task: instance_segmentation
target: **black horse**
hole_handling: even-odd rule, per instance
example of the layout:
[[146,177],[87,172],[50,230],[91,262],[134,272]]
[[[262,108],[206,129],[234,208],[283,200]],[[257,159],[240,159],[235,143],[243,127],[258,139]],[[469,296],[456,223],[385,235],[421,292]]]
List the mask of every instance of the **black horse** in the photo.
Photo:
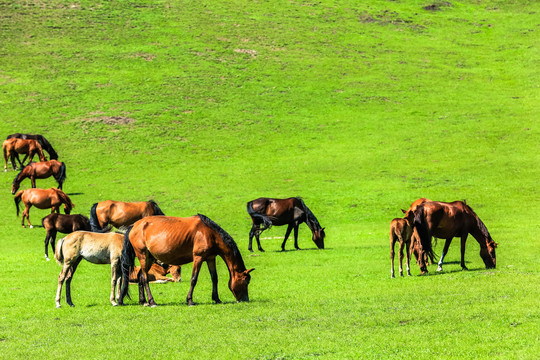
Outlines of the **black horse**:
[[300,224],[305,222],[312,232],[312,239],[319,249],[324,249],[324,241],[325,235],[324,228],[321,227],[317,219],[301,198],[295,197],[284,199],[262,198],[256,199],[247,203],[247,211],[252,218],[253,224],[249,236],[249,251],[253,252],[252,247],[252,240],[255,235],[259,251],[264,251],[261,246],[259,238],[260,233],[273,225],[277,226],[288,225],[284,240],[281,246],[283,252],[285,249],[285,244],[292,230],[294,229],[294,246],[298,251],[298,228]]
[[[38,134],[34,135],[30,134],[14,133],[16,134],[7,135],[9,136],[5,139],[15,138],[24,139],[29,139],[38,141],[42,148],[49,153],[51,159],[57,160],[58,159],[58,155],[49,142],[44,136]],[[16,157],[19,163],[21,163],[20,158],[19,160],[18,155],[16,155]],[[23,164],[26,159],[28,157],[25,157],[22,162]]]

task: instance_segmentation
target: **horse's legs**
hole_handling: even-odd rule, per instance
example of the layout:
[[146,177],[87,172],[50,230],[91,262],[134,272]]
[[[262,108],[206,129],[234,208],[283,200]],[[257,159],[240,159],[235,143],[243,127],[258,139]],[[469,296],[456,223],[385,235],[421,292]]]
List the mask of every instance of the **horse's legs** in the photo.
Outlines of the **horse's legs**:
[[294,229],[294,246],[296,250],[300,250],[299,246],[298,245],[298,234],[299,224],[295,224]]
[[[146,256],[140,256],[139,260],[141,267],[139,274],[139,302],[140,304],[142,299],[144,305],[153,307],[157,306],[153,297],[149,286],[148,277],[148,273],[154,261],[152,257],[147,253]],[[144,289],[146,293],[148,299],[148,301],[146,304],[144,297]],[[142,291],[142,297],[140,296]]]
[[74,307],[74,305],[71,298],[71,287],[70,287],[72,279],[77,267],[81,261],[83,257],[79,257],[75,262],[73,262],[67,274],[66,280],[66,302],[72,307]]
[[48,262],[50,260],[48,256],[48,249],[49,241],[51,241],[51,246],[54,254],[55,248],[55,243],[56,233],[57,233],[55,229],[51,229],[47,231],[47,234],[45,240],[45,257]]
[[222,303],[218,295],[218,277],[216,269],[216,263],[215,258],[211,259],[207,259],[207,263],[209,271],[211,276],[212,284],[212,300],[217,304],[218,304]]
[[69,268],[69,264],[66,262],[64,262],[64,265],[59,275],[58,282],[56,297],[55,301],[56,303],[56,307],[59,308],[61,307],[60,303],[62,286]]
[[[253,238],[258,232],[260,228],[260,225],[256,225],[255,222],[253,222],[252,227],[249,234],[249,239],[248,250],[251,252],[253,252],[252,247],[252,242]],[[258,245],[260,251],[265,251],[261,249],[260,243],[258,237],[256,237],[256,238]]]
[[438,263],[438,267],[436,271],[443,271],[442,265],[443,265],[444,258],[446,255],[453,238],[449,238],[447,239],[446,239],[441,256],[441,257]]
[[22,219],[22,226],[25,227],[24,222],[25,216],[27,221],[27,222],[30,228],[34,228],[33,227],[30,222],[29,217],[29,210],[31,206],[31,204],[25,204],[25,208],[23,212]]
[[31,184],[32,188],[36,188],[36,186],[35,177],[33,176],[30,177],[31,181]]
[[293,228],[293,225],[291,224],[289,224],[285,235],[284,240],[281,246],[282,251],[285,251],[285,245],[288,238]]
[[255,236],[257,243],[258,249],[260,252],[264,252],[264,250],[261,245],[260,240],[260,235],[263,231],[267,229],[267,227],[261,229],[261,224],[258,224],[255,232]]
[[411,259],[410,245],[411,241],[409,237],[409,240],[404,240],[406,257],[407,273],[408,276],[411,276],[410,269],[410,257]]
[[400,277],[403,277],[403,265],[402,267],[403,259],[403,253],[404,241],[401,235],[399,234],[398,233],[399,247],[399,273]]
[[465,251],[466,247],[465,246],[468,235],[466,232],[465,234],[461,236],[461,264],[462,270],[468,270],[468,269],[465,264]]
[[395,278],[394,267],[394,260],[395,254],[394,250],[395,244],[395,239],[394,235],[392,230],[390,233],[390,244],[391,250],[390,248],[391,267],[391,278]]
[[119,259],[118,259],[111,261],[111,290],[110,301],[113,306],[117,306],[118,304],[115,300],[115,290],[117,283],[118,279],[119,267]]
[[191,306],[195,305],[192,298],[194,288],[197,282],[199,272],[203,261],[201,257],[199,256],[194,256],[193,263],[193,268],[190,287],[186,300],[188,305]]

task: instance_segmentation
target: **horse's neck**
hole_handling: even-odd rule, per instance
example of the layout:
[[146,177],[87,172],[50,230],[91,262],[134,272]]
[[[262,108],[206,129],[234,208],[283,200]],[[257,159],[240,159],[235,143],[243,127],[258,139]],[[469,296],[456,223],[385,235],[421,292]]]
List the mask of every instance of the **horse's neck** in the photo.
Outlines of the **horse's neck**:
[[242,272],[246,270],[245,265],[239,251],[235,254],[233,250],[225,244],[220,245],[220,255],[226,264],[231,274],[234,273]]

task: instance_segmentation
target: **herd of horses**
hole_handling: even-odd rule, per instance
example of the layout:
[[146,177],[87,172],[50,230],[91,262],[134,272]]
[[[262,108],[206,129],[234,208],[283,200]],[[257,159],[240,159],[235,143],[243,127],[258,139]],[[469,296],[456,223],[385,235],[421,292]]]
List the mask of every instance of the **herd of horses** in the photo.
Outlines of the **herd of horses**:
[[[111,291],[110,300],[113,305],[123,305],[125,296],[129,296],[129,283],[139,283],[139,305],[156,306],[148,282],[181,281],[181,265],[194,263],[186,303],[194,306],[193,293],[202,264],[206,262],[211,276],[213,302],[219,303],[216,257],[222,257],[229,271],[229,288],[237,301],[249,301],[248,287],[253,269],[247,269],[235,241],[224,229],[203,214],[185,218],[166,216],[155,201],[129,202],[106,200],[92,205],[89,217],[79,214],[70,215],[75,205],[62,189],[66,176],[66,165],[58,160],[58,154],[42,135],[12,134],[4,142],[5,172],[9,158],[15,171],[17,160],[21,168],[13,182],[12,190],[18,217],[22,201],[24,208],[21,225],[25,228],[25,218],[30,228],[29,210],[33,206],[42,209],[51,209],[51,214],[41,219],[45,232],[45,256],[48,261],[48,247],[50,242],[56,260],[62,267],[58,280],[56,306],[60,307],[61,291],[65,282],[66,302],[73,307],[70,284],[79,263],[84,259],[94,264],[111,264]],[[459,201],[448,203],[421,198],[415,201],[408,210],[402,210],[405,217],[393,219],[390,225],[391,277],[394,277],[394,243],[399,242],[399,273],[403,276],[403,249],[406,254],[407,273],[410,277],[410,259],[413,254],[422,274],[427,273],[427,265],[435,259],[432,237],[446,239],[437,270],[441,272],[444,258],[454,237],[461,237],[461,266],[465,270],[465,242],[470,233],[480,245],[480,255],[487,268],[496,268],[495,249],[496,245],[483,222],[465,202]],[[318,249],[324,249],[325,231],[313,213],[299,196],[286,199],[260,198],[247,202],[247,211],[252,220],[248,249],[252,253],[252,241],[255,236],[259,252],[264,252],[260,242],[260,234],[272,226],[288,226],[280,249],[285,252],[285,244],[294,230],[294,246],[298,251],[298,226],[305,222],[312,233],[312,239]],[[54,176],[59,188],[37,189],[35,180]],[[24,178],[30,178],[32,189],[18,190]],[[55,244],[58,231],[67,235]],[[46,161],[43,150],[47,151],[52,160]],[[41,162],[31,162],[36,153]],[[136,257],[141,266],[134,266]],[[59,213],[63,204],[65,214]],[[19,155],[26,155],[20,162]],[[30,163],[23,165],[28,157]]]

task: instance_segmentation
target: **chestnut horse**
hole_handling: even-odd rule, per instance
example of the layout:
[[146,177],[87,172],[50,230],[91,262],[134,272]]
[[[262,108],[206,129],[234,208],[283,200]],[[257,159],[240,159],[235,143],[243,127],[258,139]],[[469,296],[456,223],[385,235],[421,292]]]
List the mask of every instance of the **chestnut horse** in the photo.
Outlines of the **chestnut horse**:
[[[249,301],[248,288],[251,276],[249,273],[254,269],[247,270],[239,250],[232,237],[218,225],[204,215],[199,214],[192,217],[184,218],[161,216],[150,216],[137,221],[125,234],[122,258],[123,285],[119,301],[120,305],[128,291],[129,276],[134,267],[135,256],[139,259],[141,270],[138,275],[139,285],[139,304],[156,306],[148,282],[148,273],[153,263],[157,261],[173,265],[182,265],[193,261],[193,268],[190,287],[186,300],[188,305],[194,305],[193,298],[193,293],[202,263],[206,260],[213,284],[212,299],[215,303],[221,303],[218,294],[218,280],[216,268],[216,256],[220,256],[225,262],[230,273],[229,288],[238,301]],[[148,303],[145,297],[145,290],[148,297]]]
[[11,192],[15,194],[19,188],[22,181],[26,178],[30,178],[32,188],[36,188],[36,179],[43,179],[52,176],[54,177],[58,184],[58,188],[61,189],[66,178],[66,167],[64,163],[56,160],[51,160],[43,162],[32,162],[22,168],[22,169],[13,181]]
[[22,226],[25,227],[24,223],[24,219],[27,218],[28,226],[32,228],[29,218],[29,211],[32,205],[40,209],[45,209],[52,208],[51,213],[55,212],[60,213],[59,209],[62,204],[64,204],[64,212],[69,215],[74,205],[69,197],[61,190],[53,188],[47,189],[31,188],[33,189],[20,190],[14,197],[15,204],[17,211],[17,216],[19,216],[20,209],[18,208],[21,201],[24,203],[25,207],[22,218]]
[[15,133],[15,134],[8,135],[7,139],[15,138],[37,140],[41,146],[43,150],[47,151],[49,154],[51,159],[58,159],[58,155],[49,142],[44,136],[38,134],[34,135],[30,134]]
[[[42,219],[42,224],[46,231],[45,246],[45,257],[47,261],[49,261],[48,252],[48,245],[50,240],[52,251],[54,252],[55,248],[55,243],[57,232],[68,234],[77,231],[91,231],[91,226],[88,217],[80,214],[72,215],[55,213],[51,213]],[[110,231],[111,227],[108,227],[101,232],[106,232]]]
[[[10,159],[14,170],[16,169],[15,159],[18,160],[21,167],[28,156],[29,158],[29,162],[31,162],[34,156],[38,154],[40,161],[44,162],[46,159],[43,153],[42,148],[38,141],[34,140],[25,140],[21,139],[11,138],[3,142],[3,150],[5,162],[4,172],[8,170],[7,169],[8,158]],[[22,162],[18,158],[17,154],[26,154],[26,155]]]
[[73,307],[74,305],[71,298],[71,290],[70,286],[73,275],[82,259],[85,259],[90,262],[96,264],[111,264],[111,290],[110,301],[114,307],[118,304],[115,300],[115,287],[116,289],[116,299],[118,300],[121,281],[120,259],[123,245],[123,234],[117,233],[95,233],[83,231],[76,231],[59,240],[58,245],[55,251],[55,260],[63,267],[59,275],[56,297],[56,307],[60,308],[61,292],[63,283],[66,282],[66,302]]
[[[148,282],[160,283],[173,282],[181,282],[181,266],[173,265],[162,264],[157,262],[153,263],[148,273]],[[130,273],[129,278],[129,283],[139,283],[139,276],[140,266],[136,266]],[[171,274],[173,277],[167,277],[166,274]]]
[[[495,268],[496,264],[495,248],[497,247],[485,225],[472,208],[462,201],[456,201],[448,203],[444,202],[431,201],[420,204],[414,212],[414,221],[413,225],[417,231],[420,241],[420,253],[426,253],[433,262],[434,255],[432,247],[432,236],[439,238],[446,239],[441,258],[438,265],[438,271],[442,271],[442,264],[451,242],[454,237],[461,237],[461,266],[463,270],[467,270],[465,263],[465,247],[468,234],[470,234],[476,239],[480,246],[480,255],[484,262],[486,269]],[[419,263],[422,272],[427,272],[427,268],[423,262],[424,258],[421,255]],[[413,216],[409,213],[409,222]]]
[[284,240],[281,246],[282,251],[285,251],[285,244],[292,230],[294,229],[294,246],[298,251],[298,229],[300,224],[305,222],[312,232],[312,239],[319,249],[324,249],[324,241],[325,235],[324,228],[321,227],[317,219],[301,198],[295,197],[284,199],[262,198],[256,199],[247,203],[247,211],[252,219],[252,227],[249,236],[249,241],[248,250],[252,252],[252,240],[255,235],[259,251],[263,252],[260,242],[259,237],[262,232],[273,225],[277,226],[288,225]]
[[147,216],[158,215],[165,215],[154,200],[152,200],[145,202],[124,202],[107,200],[105,201],[93,204],[91,209],[90,220],[93,231],[99,231],[106,227],[109,224],[117,228],[124,227],[131,225],[142,218]]

